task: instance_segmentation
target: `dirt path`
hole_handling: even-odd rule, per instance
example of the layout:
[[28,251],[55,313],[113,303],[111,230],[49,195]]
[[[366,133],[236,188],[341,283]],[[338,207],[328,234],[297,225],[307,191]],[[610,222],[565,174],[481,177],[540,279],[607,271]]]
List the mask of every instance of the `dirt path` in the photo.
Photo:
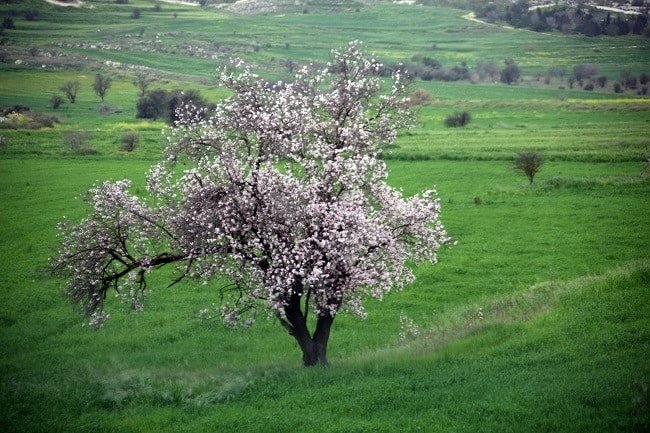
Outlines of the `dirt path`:
[[189,2],[191,1],[175,0],[157,0],[164,3],[177,4],[188,6],[200,6],[199,3]]
[[481,20],[477,18],[474,12],[470,12],[462,16],[462,18],[467,20],[486,25],[490,26],[503,28],[506,29],[513,29],[515,28],[511,26],[501,25],[501,26]]
[[78,1],[77,1],[73,3],[57,1],[58,0],[44,0],[45,2],[50,4],[53,5],[63,7],[71,7],[78,8],[82,6],[84,2]]

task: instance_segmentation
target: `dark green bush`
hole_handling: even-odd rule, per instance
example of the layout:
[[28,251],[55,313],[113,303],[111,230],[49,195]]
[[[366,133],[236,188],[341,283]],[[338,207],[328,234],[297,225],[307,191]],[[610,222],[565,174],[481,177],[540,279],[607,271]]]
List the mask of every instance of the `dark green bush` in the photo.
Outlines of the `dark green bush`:
[[448,127],[464,127],[470,122],[471,118],[471,114],[465,111],[463,112],[459,112],[448,115],[445,119],[445,125]]

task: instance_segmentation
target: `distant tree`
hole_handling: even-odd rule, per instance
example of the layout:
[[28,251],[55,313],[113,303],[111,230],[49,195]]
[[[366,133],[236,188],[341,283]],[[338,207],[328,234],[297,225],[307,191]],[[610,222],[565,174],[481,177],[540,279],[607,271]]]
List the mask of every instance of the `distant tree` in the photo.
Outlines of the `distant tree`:
[[279,62],[284,66],[288,73],[293,74],[299,66],[299,64],[293,60],[291,59],[284,59]]
[[166,90],[160,89],[155,89],[139,98],[136,104],[136,118],[156,120],[159,118],[165,118],[167,115],[169,94]]
[[141,16],[141,10],[138,8],[136,8],[132,10],[131,14],[131,18],[134,19],[139,19]]
[[568,84],[570,89],[573,89],[575,82],[576,81],[575,76],[570,76],[567,78],[567,82]]
[[594,84],[590,82],[591,83],[588,83],[583,86],[583,90],[589,91],[593,91],[594,89]]
[[26,10],[24,16],[27,21],[34,21],[38,19],[39,15],[39,11],[35,9]]
[[54,109],[58,109],[64,102],[64,98],[59,95],[56,94],[51,96],[50,101],[50,106]]
[[199,91],[194,89],[184,90],[174,89],[169,95],[167,102],[166,119],[168,123],[173,125],[175,122],[180,120],[180,117],[185,110],[183,108],[189,105],[191,105],[200,109],[205,109],[209,108],[209,105],[202,96]]
[[516,62],[512,59],[508,59],[503,62],[505,62],[505,67],[501,70],[500,77],[500,81],[509,85],[514,82],[518,81],[522,72]]
[[109,75],[95,74],[95,79],[93,85],[93,89],[96,94],[100,97],[103,103],[106,94],[108,90],[112,84],[112,79]]
[[613,88],[614,92],[617,93],[622,93],[623,91],[621,84],[618,81],[614,83]]
[[529,183],[532,184],[535,176],[539,171],[543,163],[543,159],[538,153],[534,152],[521,152],[514,160],[514,168],[521,171],[526,175],[529,180]]
[[158,2],[154,4],[153,11],[156,12],[160,12],[162,11],[162,7],[160,3]]
[[[439,220],[440,204],[433,190],[407,198],[387,183],[387,167],[380,157],[382,148],[394,141],[398,128],[411,122],[405,110],[403,77],[395,75],[391,91],[379,95],[385,84],[376,76],[378,65],[363,57],[354,43],[345,50],[331,54],[341,73],[331,77],[326,70],[302,74],[286,87],[273,87],[251,72],[224,71],[221,84],[232,91],[232,96],[222,102],[209,119],[197,120],[194,109],[185,110],[162,160],[150,170],[147,183],[152,200],[142,200],[129,192],[129,180],[99,183],[88,196],[93,212],[78,224],[61,224],[61,245],[52,262],[55,273],[66,279],[65,292],[89,317],[92,325],[99,326],[107,317],[104,308],[108,292],[114,289],[136,310],[141,310],[148,274],[168,265],[177,267],[176,283],[185,277],[205,282],[223,277],[230,283],[221,289],[223,320],[230,325],[251,325],[263,311],[277,318],[278,322],[299,345],[305,366],[328,365],[327,350],[333,320],[345,311],[364,317],[363,301],[367,298],[380,298],[414,279],[409,263],[436,262],[436,251],[449,240]],[[174,164],[181,160],[189,166],[181,173]]]
[[648,22],[648,16],[644,14],[640,14],[635,16],[632,24],[631,32],[635,34],[643,34],[643,33],[647,26]]
[[625,70],[620,72],[620,81],[623,86],[627,89],[636,89],[638,81],[636,76],[633,75],[630,70]]
[[39,51],[38,47],[34,46],[32,46],[28,48],[28,51],[31,56],[34,57],[39,53]]
[[79,81],[75,80],[71,80],[63,84],[60,89],[64,94],[71,104],[76,102],[77,95],[81,85]]
[[573,74],[575,78],[581,84],[583,80],[591,78],[598,74],[598,69],[597,65],[593,64],[578,64],[573,67]]
[[496,80],[499,76],[500,73],[497,65],[495,62],[488,60],[483,60],[479,59],[476,63],[476,72],[481,80],[489,79],[490,80]]
[[15,29],[15,24],[13,18],[9,17],[5,17],[2,23],[2,28],[5,29]]
[[606,85],[607,81],[607,77],[603,75],[601,75],[596,78],[596,81],[599,86],[599,87],[604,88]]
[[140,90],[140,96],[144,96],[148,88],[155,80],[155,78],[148,76],[145,72],[140,72],[135,75],[132,84]]
[[603,33],[603,29],[600,24],[592,14],[587,14],[580,20],[579,20],[575,30],[587,36],[597,36]]
[[129,0],[115,0],[115,3],[118,4],[128,4],[129,2]]
[[442,67],[442,63],[438,60],[427,56],[423,56],[425,57],[422,57],[422,63],[426,66],[436,69],[437,69]]
[[641,73],[639,76],[639,84],[644,85],[648,84],[650,77],[645,73]]

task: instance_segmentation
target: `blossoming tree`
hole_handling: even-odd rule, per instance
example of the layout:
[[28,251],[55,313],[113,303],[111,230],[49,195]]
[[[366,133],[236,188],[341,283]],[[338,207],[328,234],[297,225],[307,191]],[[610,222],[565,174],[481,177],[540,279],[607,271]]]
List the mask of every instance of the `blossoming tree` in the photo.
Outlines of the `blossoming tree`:
[[[217,277],[230,283],[219,289],[223,297],[221,313],[225,323],[251,325],[260,311],[271,312],[299,345],[305,365],[326,365],[329,333],[335,317],[342,309],[364,317],[363,298],[379,298],[414,279],[406,261],[436,261],[436,250],[449,239],[439,221],[439,202],[433,190],[408,198],[386,184],[387,168],[379,156],[383,147],[395,139],[397,129],[411,122],[405,108],[403,77],[396,73],[388,90],[377,75],[380,64],[363,56],[358,43],[351,43],[345,49],[332,52],[332,61],[323,72],[302,68],[290,83],[268,84],[237,61],[223,71],[219,79],[234,93],[209,113],[186,105],[170,134],[164,160],[151,169],[146,180],[149,196],[146,200],[129,194],[129,180],[101,183],[87,196],[93,212],[78,224],[61,223],[61,247],[52,264],[57,274],[66,278],[66,292],[90,318],[91,325],[99,326],[108,316],[103,309],[108,291],[114,290],[135,308],[140,310],[148,273],[167,265],[177,266],[175,283],[186,277],[207,282]],[[311,313],[315,319],[315,330],[309,331],[307,319]],[[180,171],[179,160],[190,168]]]

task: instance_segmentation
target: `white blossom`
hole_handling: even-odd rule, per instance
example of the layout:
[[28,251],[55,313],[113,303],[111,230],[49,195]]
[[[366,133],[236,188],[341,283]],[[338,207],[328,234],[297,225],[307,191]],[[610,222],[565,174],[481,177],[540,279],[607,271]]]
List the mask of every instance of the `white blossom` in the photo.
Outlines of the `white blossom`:
[[[299,327],[296,311],[306,320],[309,309],[319,317],[333,318],[342,308],[364,318],[363,298],[382,299],[390,290],[399,289],[414,279],[407,262],[436,261],[436,251],[450,240],[439,220],[440,204],[433,189],[407,199],[386,183],[387,169],[379,153],[395,140],[397,129],[411,125],[411,116],[403,109],[404,79],[395,75],[390,93],[381,95],[382,84],[377,75],[379,63],[363,58],[359,43],[353,42],[345,50],[333,51],[331,68],[337,74],[302,68],[292,82],[270,85],[237,60],[219,74],[222,84],[234,92],[209,113],[185,106],[175,127],[164,132],[168,143],[163,160],[149,171],[146,185],[151,198],[146,202],[128,193],[129,181],[105,182],[92,189],[87,198],[94,211],[77,225],[62,224],[61,248],[52,265],[67,280],[66,292],[96,321],[104,317],[102,311],[107,291],[115,288],[136,309],[142,308],[141,298],[146,291],[146,274],[167,264],[176,264],[179,280],[186,277],[205,282],[224,276],[231,284],[219,290],[225,301],[220,312],[227,325],[252,324],[259,310],[271,310],[295,337]],[[187,168],[182,172],[176,162],[185,161]]]

